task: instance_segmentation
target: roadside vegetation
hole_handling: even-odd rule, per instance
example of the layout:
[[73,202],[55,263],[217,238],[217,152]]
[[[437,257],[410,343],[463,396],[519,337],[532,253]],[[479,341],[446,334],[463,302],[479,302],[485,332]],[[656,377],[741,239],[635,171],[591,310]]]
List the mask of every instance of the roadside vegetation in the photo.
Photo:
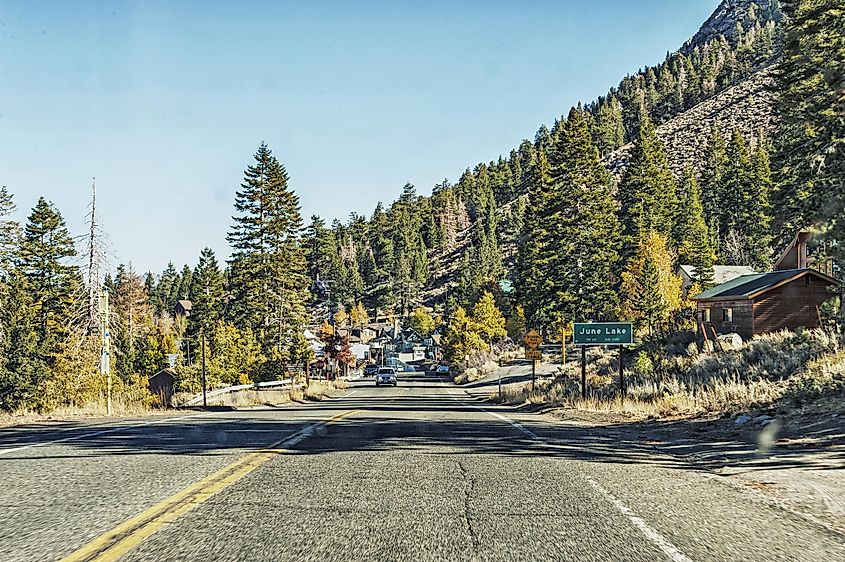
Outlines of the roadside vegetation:
[[[580,392],[580,363],[573,362],[562,368],[557,376],[541,385],[532,393],[528,384],[511,385],[504,388],[503,401],[512,404],[543,404],[548,406],[621,413],[636,418],[674,417],[729,414],[753,410],[771,410],[782,414],[803,407],[818,406],[820,399],[845,411],[842,399],[845,395],[845,353],[841,336],[820,330],[807,330],[793,333],[784,331],[755,338],[738,349],[712,354],[690,352],[691,347],[686,345],[687,353],[673,355],[667,347],[638,350],[626,360],[627,398],[621,402],[618,390],[618,351],[593,348],[588,351],[587,398],[582,400]],[[495,393],[490,399],[499,400]]]
[[[282,379],[291,365],[313,360],[314,350],[303,329],[324,323],[319,335],[330,363],[350,363],[349,342],[328,325],[364,327],[373,312],[377,322],[393,323],[398,317],[424,337],[437,331],[458,382],[470,382],[492,371],[499,360],[512,358],[527,328],[538,328],[549,342],[571,321],[632,321],[646,342],[631,359],[630,401],[660,412],[695,411],[772,399],[778,393],[772,373],[800,372],[821,354],[789,358],[788,344],[749,342],[744,350],[709,357],[672,352],[669,347],[694,326],[693,309],[676,270],[681,263],[696,267],[690,294],[714,284],[714,264],[770,268],[775,248],[810,226],[826,261],[841,281],[845,263],[843,181],[845,34],[838,0],[800,0],[776,7],[733,14],[733,33],[706,37],[671,54],[662,63],[634,73],[597,100],[579,104],[498,159],[469,166],[454,184],[444,178],[427,197],[408,182],[394,203],[376,205],[369,218],[352,212],[347,222],[312,216],[306,225],[284,164],[261,142],[236,189],[233,221],[226,236],[233,254],[224,264],[206,247],[195,266],[169,264],[160,274],[97,262],[103,248],[92,207],[90,233],[77,245],[58,209],[43,196],[20,224],[12,192],[0,186],[0,411],[48,412],[63,408],[95,409],[105,402],[106,378],[99,370],[102,332],[110,332],[113,403],[145,409],[159,404],[147,390],[148,377],[175,362],[175,392],[200,392],[200,351],[205,341],[209,387]],[[684,159],[671,161],[659,129],[680,114],[774,65],[777,90],[770,131],[750,130],[732,118],[708,121],[703,136],[670,148]],[[591,399],[598,405],[612,402],[610,358],[591,350]],[[543,393],[551,403],[574,401],[570,368]],[[111,297],[109,324],[102,327],[98,299],[105,288]],[[842,314],[833,303],[819,313],[841,327]],[[607,158],[624,153],[624,165],[616,167]]]

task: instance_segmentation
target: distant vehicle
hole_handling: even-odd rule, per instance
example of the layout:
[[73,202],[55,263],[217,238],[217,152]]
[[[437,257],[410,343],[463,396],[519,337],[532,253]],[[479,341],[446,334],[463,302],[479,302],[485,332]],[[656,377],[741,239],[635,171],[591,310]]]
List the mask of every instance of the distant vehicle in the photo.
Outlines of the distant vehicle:
[[450,369],[448,365],[438,365],[435,371],[436,374],[444,374],[448,375],[450,371]]
[[379,366],[376,364],[368,364],[364,367],[363,374],[366,376],[372,376],[377,374],[379,370]]
[[397,378],[395,369],[391,367],[383,367],[378,369],[378,373],[376,375],[375,386],[385,385],[390,385],[397,386]]

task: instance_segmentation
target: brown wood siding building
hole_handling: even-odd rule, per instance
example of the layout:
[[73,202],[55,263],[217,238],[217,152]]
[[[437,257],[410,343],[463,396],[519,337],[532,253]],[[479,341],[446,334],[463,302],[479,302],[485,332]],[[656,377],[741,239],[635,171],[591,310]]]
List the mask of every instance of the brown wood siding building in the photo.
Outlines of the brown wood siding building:
[[767,291],[754,298],[754,334],[770,332],[785,328],[793,330],[800,327],[817,327],[819,323],[819,307],[826,301],[834,296],[828,289],[833,283],[813,275],[805,275],[799,278]]
[[699,323],[720,333],[737,333],[744,339],[749,339],[755,335],[779,330],[818,327],[820,322],[819,307],[835,295],[828,289],[837,283],[835,279],[812,269],[779,270],[771,273],[744,276],[713,288],[693,297],[697,304]]

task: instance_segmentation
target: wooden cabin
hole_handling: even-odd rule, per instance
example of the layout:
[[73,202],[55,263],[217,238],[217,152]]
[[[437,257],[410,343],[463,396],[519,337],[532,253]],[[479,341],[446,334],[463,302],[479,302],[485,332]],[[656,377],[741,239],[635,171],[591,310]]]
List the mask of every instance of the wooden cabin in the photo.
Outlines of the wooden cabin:
[[174,316],[190,316],[192,308],[192,302],[189,300],[178,300],[174,307]]
[[749,339],[755,335],[785,329],[807,328],[818,327],[821,321],[819,310],[821,304],[835,296],[830,288],[837,285],[837,281],[828,275],[807,267],[799,269],[783,269],[767,273],[744,275],[700,293],[692,298],[696,302],[699,325],[707,328],[709,337],[710,326],[718,334],[737,333],[744,339]]
[[176,372],[172,369],[166,368],[149,377],[148,382],[149,389],[151,393],[158,396],[161,405],[166,407],[170,406],[173,393],[173,389],[176,377]]

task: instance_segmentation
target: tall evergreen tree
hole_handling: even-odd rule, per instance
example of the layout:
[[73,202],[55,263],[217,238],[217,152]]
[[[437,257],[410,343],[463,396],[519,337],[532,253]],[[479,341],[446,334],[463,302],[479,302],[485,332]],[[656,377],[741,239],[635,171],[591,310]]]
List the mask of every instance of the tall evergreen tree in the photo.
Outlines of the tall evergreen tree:
[[[621,218],[624,234],[624,256],[631,257],[648,232],[655,231],[671,239],[674,232],[674,219],[676,212],[676,183],[669,168],[665,149],[657,134],[654,126],[644,109],[640,109],[639,129],[630,156],[630,161],[619,187],[619,197],[621,205]],[[672,245],[676,246],[676,241],[672,240]]]
[[211,330],[223,317],[223,311],[225,294],[224,289],[224,278],[214,253],[210,248],[204,248],[201,253],[198,264],[193,272],[191,279],[192,285],[190,291],[192,308],[188,323],[189,334],[194,337],[203,329]]
[[770,180],[768,157],[763,148],[758,148],[753,161],[745,139],[739,132],[735,131],[728,146],[727,153],[727,162],[722,183],[723,191],[720,200],[720,239],[722,243],[720,254],[727,263],[735,265],[752,265],[762,270],[767,267],[769,248],[769,230],[770,220],[768,203]]
[[699,185],[691,169],[687,168],[684,173],[682,184],[682,197],[679,207],[675,238],[678,242],[678,258],[680,263],[695,266],[695,280],[703,287],[708,287],[713,283],[714,277],[713,267],[715,255],[710,244],[710,237],[704,216]]
[[21,271],[27,280],[35,313],[35,329],[39,352],[50,361],[55,359],[60,344],[68,333],[71,315],[74,309],[74,299],[78,298],[81,285],[81,278],[77,267],[68,263],[69,259],[76,256],[74,245],[61,214],[53,205],[41,197],[29,216],[21,242],[19,262]]
[[14,260],[15,255],[19,241],[20,233],[20,227],[18,223],[11,218],[16,209],[12,195],[5,186],[0,186],[0,277],[10,269]]
[[585,111],[573,108],[567,119],[560,124],[552,148],[555,165],[547,179],[543,178],[544,164],[534,171],[540,180],[531,194],[518,262],[517,289],[530,323],[549,324],[560,313],[581,319],[601,319],[611,316],[616,307],[613,273],[618,257],[619,237],[614,205],[610,192],[610,178],[600,162],[598,151],[592,142]]
[[727,145],[718,128],[714,127],[707,148],[702,176],[702,203],[705,221],[711,237],[710,244],[715,250],[721,248],[722,218],[722,210],[724,206],[724,182],[727,166]]
[[595,124],[593,128],[593,137],[600,154],[602,157],[617,149],[624,144],[624,129],[623,122],[622,107],[618,99],[615,95],[610,95],[599,103]]
[[783,45],[783,59],[777,75],[779,95],[776,110],[777,137],[774,161],[777,190],[774,199],[777,212],[775,228],[781,242],[785,242],[801,229],[814,228],[828,241],[836,241],[834,248],[841,267],[845,262],[845,147],[845,18],[841,0],[797,0],[783,6],[787,14]]
[[301,232],[303,227],[298,198],[288,185],[289,175],[263,142],[254,156],[255,163],[247,167],[241,187],[236,194],[234,223],[227,238],[233,250],[230,266],[230,284],[232,291],[229,314],[237,327],[254,331],[266,352],[273,351],[278,358],[284,359],[295,332],[306,320],[305,303],[308,297],[309,282],[305,255],[300,243]]

